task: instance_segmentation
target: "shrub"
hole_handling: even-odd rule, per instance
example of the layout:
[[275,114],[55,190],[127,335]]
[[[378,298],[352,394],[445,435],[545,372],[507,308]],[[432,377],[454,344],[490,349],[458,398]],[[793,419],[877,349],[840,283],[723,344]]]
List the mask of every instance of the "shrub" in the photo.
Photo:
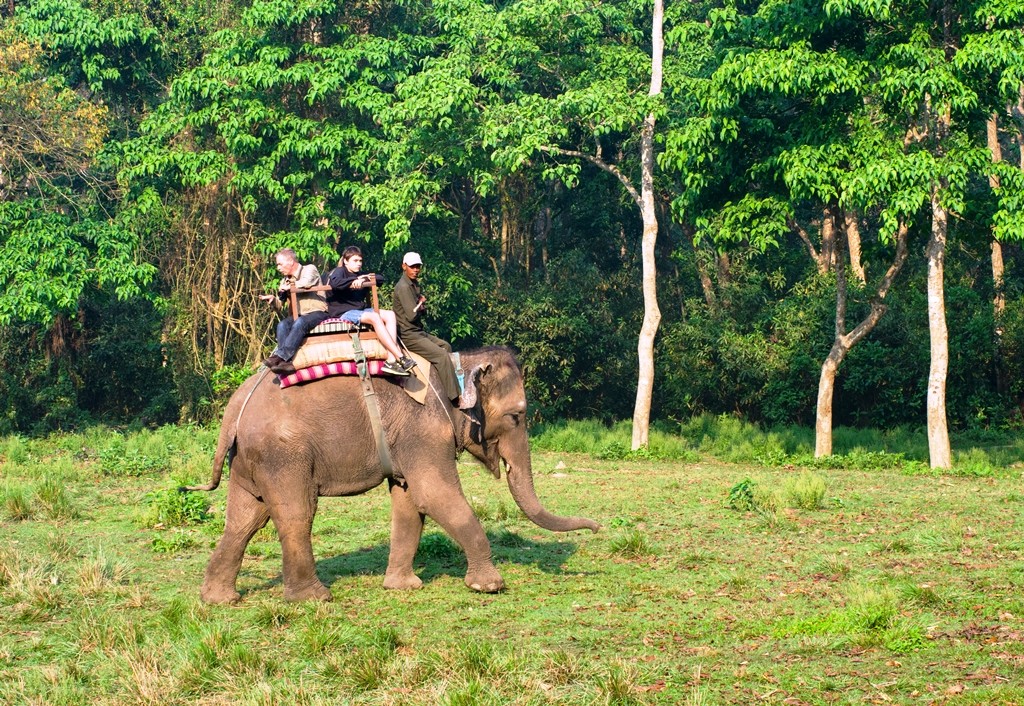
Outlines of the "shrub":
[[25,520],[31,518],[33,513],[31,500],[23,487],[18,486],[6,485],[0,493],[0,499],[6,516],[12,520]]
[[613,539],[610,545],[611,552],[622,556],[628,559],[642,559],[651,556],[655,554],[655,548],[645,534],[638,529],[634,528],[629,532]]
[[209,504],[205,495],[178,490],[176,487],[148,493],[144,496],[144,500],[148,503],[149,507],[143,521],[148,526],[175,526],[198,525],[210,519]]
[[44,480],[36,490],[36,498],[43,513],[47,518],[55,520],[73,519],[79,516],[79,512],[74,506],[63,485],[58,481],[49,478]]
[[6,462],[16,464],[23,464],[29,459],[29,446],[25,439],[16,435],[7,437],[0,448],[0,455]]
[[742,511],[751,511],[756,508],[754,496],[754,484],[748,477],[733,486],[729,491],[727,503],[731,509]]
[[153,538],[150,545],[152,550],[156,553],[174,553],[193,548],[198,545],[196,539],[185,531],[179,529],[171,533],[163,533],[159,534]]
[[826,491],[826,485],[824,479],[811,472],[805,472],[794,478],[792,477],[786,480],[783,491],[788,507],[810,510],[815,510],[822,507]]
[[168,459],[164,452],[158,456],[148,455],[135,446],[129,447],[121,436],[115,436],[111,444],[100,452],[99,456],[101,469],[104,475],[138,477],[160,473],[168,470]]

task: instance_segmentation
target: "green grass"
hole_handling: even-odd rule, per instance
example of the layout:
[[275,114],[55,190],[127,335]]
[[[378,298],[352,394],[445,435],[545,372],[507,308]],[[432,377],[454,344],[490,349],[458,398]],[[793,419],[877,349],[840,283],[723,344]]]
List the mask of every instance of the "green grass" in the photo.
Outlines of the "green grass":
[[[538,494],[553,513],[591,516],[605,526],[601,533],[551,534],[528,523],[501,483],[466,458],[460,466],[462,484],[486,529],[508,589],[497,595],[475,594],[464,587],[465,558],[457,545],[429,521],[414,566],[426,585],[417,592],[387,592],[381,586],[387,561],[389,510],[384,488],[355,498],[322,498],[313,531],[318,573],[334,594],[330,604],[289,604],[282,600],[280,548],[273,527],[259,532],[247,552],[238,584],[244,601],[233,607],[202,605],[197,589],[222,524],[226,490],[184,497],[175,486],[206,479],[217,430],[190,428],[127,433],[101,429],[43,439],[0,438],[0,704],[193,704],[569,704],[988,704],[1024,704],[1018,676],[1024,661],[1024,499],[1012,439],[999,447],[957,448],[958,467],[948,474],[923,473],[911,434],[852,433],[834,458],[807,464],[806,430],[762,430],[725,418],[701,418],[664,437],[657,452],[629,455],[627,429],[588,423],[544,430],[534,457]],[[132,463],[114,463],[113,447]]]

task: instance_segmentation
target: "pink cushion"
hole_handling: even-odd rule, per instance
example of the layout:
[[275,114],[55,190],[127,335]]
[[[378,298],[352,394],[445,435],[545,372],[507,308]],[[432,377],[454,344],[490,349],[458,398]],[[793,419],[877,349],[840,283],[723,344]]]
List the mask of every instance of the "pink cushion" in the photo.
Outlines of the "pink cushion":
[[[357,364],[353,361],[341,361],[312,366],[307,368],[303,368],[290,375],[280,377],[280,387],[284,388],[294,385],[336,375],[358,375]],[[367,360],[369,374],[374,375],[379,375],[384,364],[383,360]]]

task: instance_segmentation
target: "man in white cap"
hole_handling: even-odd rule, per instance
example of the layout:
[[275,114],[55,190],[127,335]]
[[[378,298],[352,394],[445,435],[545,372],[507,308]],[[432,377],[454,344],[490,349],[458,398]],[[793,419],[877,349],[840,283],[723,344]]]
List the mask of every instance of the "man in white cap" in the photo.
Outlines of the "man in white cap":
[[457,376],[450,355],[452,349],[449,343],[426,332],[421,322],[426,306],[426,298],[422,293],[418,279],[423,265],[420,255],[415,252],[409,252],[404,255],[402,264],[403,275],[395,286],[393,297],[393,309],[397,322],[399,337],[406,348],[428,360],[437,370],[447,398],[454,404],[458,404],[460,389]]

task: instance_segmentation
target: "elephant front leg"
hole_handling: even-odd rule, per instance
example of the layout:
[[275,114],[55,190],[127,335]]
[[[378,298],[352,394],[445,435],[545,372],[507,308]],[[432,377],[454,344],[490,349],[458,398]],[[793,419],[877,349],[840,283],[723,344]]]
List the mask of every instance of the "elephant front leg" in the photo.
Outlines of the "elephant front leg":
[[207,603],[216,604],[237,602],[241,597],[236,588],[236,581],[246,547],[256,532],[267,524],[270,515],[265,504],[234,483],[229,483],[224,533],[209,560],[201,590],[201,599]]
[[301,488],[293,488],[287,484],[267,492],[265,499],[281,543],[282,553],[282,570],[285,600],[292,601],[314,600],[327,601],[333,600],[331,592],[319,579],[316,573],[311,543],[312,524],[317,505],[317,494],[310,488],[308,493]]
[[419,512],[412,501],[408,489],[389,481],[392,507],[391,540],[388,565],[383,585],[387,589],[419,589],[422,585],[422,581],[413,571],[413,560],[420,541],[424,524],[424,515]]
[[468,567],[464,582],[470,588],[476,591],[494,593],[504,589],[504,581],[492,561],[491,549],[482,525],[473,512],[457,483],[431,483],[425,493],[421,504],[427,515],[433,518],[462,548],[467,558]]

